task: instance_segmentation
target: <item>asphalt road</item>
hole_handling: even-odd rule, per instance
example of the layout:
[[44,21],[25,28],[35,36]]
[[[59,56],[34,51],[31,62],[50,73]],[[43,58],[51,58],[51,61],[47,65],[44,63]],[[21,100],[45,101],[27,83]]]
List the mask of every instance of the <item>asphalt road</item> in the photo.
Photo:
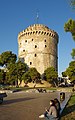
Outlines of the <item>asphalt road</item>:
[[18,92],[16,93],[12,93],[8,94],[8,95],[5,99],[4,97],[4,101],[2,105],[0,105],[0,120],[45,120],[43,119],[39,119],[39,114],[40,116],[43,112],[44,114],[45,108],[46,107],[48,108],[49,107],[49,103],[50,99],[54,99],[55,97],[59,98],[59,93],[55,92],[49,93],[28,93],[22,92]]

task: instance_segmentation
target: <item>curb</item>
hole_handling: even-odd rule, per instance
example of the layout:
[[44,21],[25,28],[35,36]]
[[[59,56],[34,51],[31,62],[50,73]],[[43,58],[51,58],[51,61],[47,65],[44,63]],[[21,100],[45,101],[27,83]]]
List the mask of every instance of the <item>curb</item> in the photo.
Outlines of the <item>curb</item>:
[[60,114],[61,116],[62,112],[66,106],[68,102],[71,97],[71,93],[65,93],[68,94],[65,99],[61,104],[60,102],[61,108]]

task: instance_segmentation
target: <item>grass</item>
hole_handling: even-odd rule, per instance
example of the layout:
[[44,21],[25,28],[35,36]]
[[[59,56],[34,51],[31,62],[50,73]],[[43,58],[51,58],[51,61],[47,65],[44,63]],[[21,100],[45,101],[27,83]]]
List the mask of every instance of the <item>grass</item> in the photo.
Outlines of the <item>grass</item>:
[[34,89],[43,88],[41,89],[52,90],[56,90],[58,88],[54,87],[47,87],[49,88],[43,87],[34,87],[36,88],[32,87],[21,87],[11,86],[7,85],[9,86],[0,86],[0,90],[15,90],[13,89],[18,90],[20,90],[18,89],[23,90]]
[[72,105],[75,104],[75,94],[73,94],[69,102],[68,103],[70,107]]
[[75,120],[75,93],[73,93],[66,107],[63,111],[61,116],[61,120]]

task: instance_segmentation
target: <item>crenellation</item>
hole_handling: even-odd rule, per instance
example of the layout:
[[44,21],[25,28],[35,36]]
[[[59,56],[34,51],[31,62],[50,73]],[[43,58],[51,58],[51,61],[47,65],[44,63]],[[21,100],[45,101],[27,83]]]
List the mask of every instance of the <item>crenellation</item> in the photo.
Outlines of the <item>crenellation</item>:
[[[45,34],[49,35],[48,34],[52,36],[50,37],[57,37],[58,39],[58,37],[57,33],[53,30],[52,30],[45,26],[40,24],[34,24],[32,27],[32,25],[27,28],[27,29],[22,31],[22,32],[19,33],[18,37],[20,37],[26,34],[27,35],[28,34],[29,36],[29,33],[32,34],[36,33],[39,34],[43,34],[44,31],[44,35]],[[40,33],[38,30],[39,27]],[[31,31],[32,33],[30,33]],[[42,30],[43,30],[43,31],[42,32]],[[33,31],[35,32],[32,32]]]
[[28,32],[24,31],[26,32],[22,31],[24,32],[19,33],[18,38],[22,37],[24,35],[30,35],[35,34],[39,34],[43,35],[41,34],[48,35],[57,39],[58,38],[57,34],[55,34],[49,31],[50,32],[42,31],[38,31]]

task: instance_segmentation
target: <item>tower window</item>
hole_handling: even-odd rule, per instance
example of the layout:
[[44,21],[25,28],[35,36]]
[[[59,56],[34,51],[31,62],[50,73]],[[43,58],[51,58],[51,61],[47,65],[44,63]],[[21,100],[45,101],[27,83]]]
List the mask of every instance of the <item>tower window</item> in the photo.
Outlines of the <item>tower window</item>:
[[40,33],[42,31],[39,31],[39,35]]
[[49,35],[51,36],[51,32]]
[[53,38],[53,33],[52,36]]
[[22,51],[25,52],[25,50]]
[[49,34],[48,32],[47,35]]
[[27,40],[24,41],[27,42]]
[[33,35],[35,33],[33,30]]
[[46,42],[46,39],[43,41]]
[[55,35],[54,36],[55,38]]
[[32,40],[33,42],[33,39]]
[[33,55],[36,57],[37,55],[38,54]]
[[44,32],[44,36],[46,33],[47,32]]
[[45,49],[47,46],[48,45],[45,45]]
[[43,31],[40,33],[43,34]]
[[32,34],[32,32],[29,33]]
[[37,45],[35,45],[35,48],[37,48]]
[[38,33],[38,31],[35,32]]
[[32,62],[30,62],[30,65],[32,65]]

